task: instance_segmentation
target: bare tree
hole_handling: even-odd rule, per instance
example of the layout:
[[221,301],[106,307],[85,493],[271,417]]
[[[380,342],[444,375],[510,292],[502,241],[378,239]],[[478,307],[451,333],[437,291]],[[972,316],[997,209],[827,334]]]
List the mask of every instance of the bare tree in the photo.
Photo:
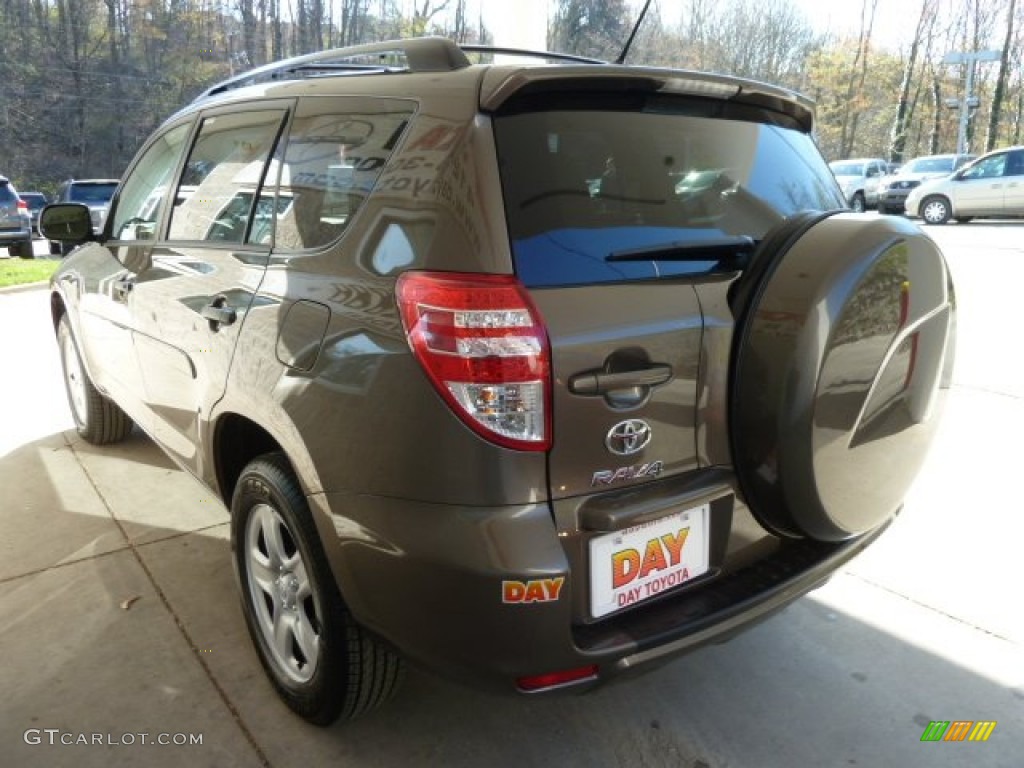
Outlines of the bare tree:
[[923,42],[926,48],[925,57],[930,51],[937,10],[935,0],[923,0],[914,35],[904,69],[892,131],[889,153],[889,160],[895,162],[903,162],[907,139],[907,129],[912,116],[912,104],[910,98],[919,51]]
[[871,39],[876,9],[878,0],[862,0],[860,29],[856,52],[850,67],[846,95],[847,109],[844,110],[841,129],[840,142],[841,156],[846,157],[851,153],[856,137],[861,108],[861,99],[868,70]]

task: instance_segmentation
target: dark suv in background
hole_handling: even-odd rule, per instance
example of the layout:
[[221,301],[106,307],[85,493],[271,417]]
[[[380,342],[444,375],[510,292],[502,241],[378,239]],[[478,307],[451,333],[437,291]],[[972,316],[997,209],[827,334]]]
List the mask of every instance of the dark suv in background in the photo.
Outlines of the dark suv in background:
[[39,192],[20,192],[20,196],[27,204],[31,218],[31,223],[33,232],[38,232],[38,224],[39,216],[43,207],[48,203],[45,195]]
[[13,185],[7,177],[0,176],[0,247],[7,247],[11,256],[26,258],[33,258],[31,217],[27,203],[21,198]]
[[315,723],[353,716],[390,696],[405,658],[491,689],[526,693],[587,688],[738,633],[814,588],[878,537],[898,511],[931,442],[952,365],[953,297],[950,276],[938,247],[908,220],[853,214],[814,143],[811,103],[781,88],[724,76],[600,63],[549,53],[523,64],[472,64],[479,49],[429,37],[330,51],[270,65],[214,87],[159,128],[129,168],[98,236],[84,206],[59,203],[43,211],[42,232],[79,245],[54,276],[50,303],[78,434],[94,444],[122,440],[136,423],[230,507],[233,557],[247,626],[266,672],[289,707]]
[[[101,230],[113,195],[119,182],[115,179],[69,179],[61,184],[52,202],[68,202],[79,203],[87,206],[89,210],[93,231],[98,234]],[[59,241],[50,241],[50,254],[65,254],[69,251],[66,247],[62,248]]]

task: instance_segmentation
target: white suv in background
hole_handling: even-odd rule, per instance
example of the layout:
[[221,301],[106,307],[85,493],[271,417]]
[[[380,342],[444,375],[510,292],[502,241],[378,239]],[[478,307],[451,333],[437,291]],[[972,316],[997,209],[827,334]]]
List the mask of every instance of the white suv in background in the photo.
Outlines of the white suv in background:
[[830,163],[829,166],[840,185],[850,207],[857,213],[877,205],[881,179],[888,174],[888,163],[880,158],[855,158]]

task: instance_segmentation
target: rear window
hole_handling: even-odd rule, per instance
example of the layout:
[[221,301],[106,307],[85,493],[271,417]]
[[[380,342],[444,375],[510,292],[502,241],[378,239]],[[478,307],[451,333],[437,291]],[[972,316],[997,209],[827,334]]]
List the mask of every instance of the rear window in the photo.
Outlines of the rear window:
[[801,131],[778,124],[775,114],[765,112],[763,122],[741,119],[723,118],[721,104],[696,105],[689,101],[674,107],[663,102],[644,111],[597,109],[548,110],[499,116],[494,121],[508,223],[517,273],[526,285],[535,287],[642,279],[703,273],[715,262],[607,261],[609,255],[662,246],[743,236],[757,240],[786,217],[803,210],[831,210],[845,205],[831,173],[811,139]]
[[113,195],[117,186],[117,182],[112,183],[92,184],[72,184],[68,193],[68,200],[72,202],[100,204],[109,202]]
[[905,170],[915,173],[951,173],[954,168],[954,157],[927,157],[925,158],[919,158],[911,162]]
[[9,202],[16,201],[18,197],[12,187],[6,182],[0,182],[0,202]]

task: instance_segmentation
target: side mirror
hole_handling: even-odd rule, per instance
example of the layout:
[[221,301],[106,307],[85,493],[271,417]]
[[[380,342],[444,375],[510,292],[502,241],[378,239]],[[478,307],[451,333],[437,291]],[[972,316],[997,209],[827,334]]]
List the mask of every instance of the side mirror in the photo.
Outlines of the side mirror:
[[90,211],[87,206],[77,203],[59,203],[48,205],[42,210],[39,220],[39,230],[47,239],[61,242],[82,243],[93,239],[93,231]]

